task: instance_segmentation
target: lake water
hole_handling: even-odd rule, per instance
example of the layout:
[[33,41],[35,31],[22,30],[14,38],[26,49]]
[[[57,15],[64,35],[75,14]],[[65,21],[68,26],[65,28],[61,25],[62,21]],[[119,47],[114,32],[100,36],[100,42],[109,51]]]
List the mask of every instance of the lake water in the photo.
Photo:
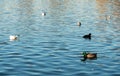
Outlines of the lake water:
[[[120,0],[0,0],[0,76],[120,76],[120,20]],[[97,60],[91,60],[81,61],[81,53],[85,51],[95,53],[97,53]],[[19,35],[18,39],[14,41],[9,41],[9,35]],[[90,40],[82,38],[82,36],[89,33],[92,33],[92,39]],[[42,12],[46,12],[46,16],[41,15]],[[81,26],[77,26],[77,22],[81,22]]]

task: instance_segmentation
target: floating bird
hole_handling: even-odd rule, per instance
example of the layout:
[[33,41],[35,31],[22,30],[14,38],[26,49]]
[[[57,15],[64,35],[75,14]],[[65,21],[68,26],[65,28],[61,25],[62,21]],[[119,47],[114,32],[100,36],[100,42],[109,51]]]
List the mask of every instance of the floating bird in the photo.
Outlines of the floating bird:
[[18,36],[16,35],[10,35],[9,37],[10,41],[12,41],[17,40]]
[[81,22],[77,22],[77,25],[80,26],[81,26]]
[[111,16],[106,16],[106,20],[110,20]]
[[96,59],[97,57],[97,53],[91,53],[83,52],[84,58],[85,59]]
[[42,16],[45,16],[47,14],[44,12],[42,12]]
[[91,39],[91,33],[87,34],[89,35],[84,35],[83,38],[87,39]]

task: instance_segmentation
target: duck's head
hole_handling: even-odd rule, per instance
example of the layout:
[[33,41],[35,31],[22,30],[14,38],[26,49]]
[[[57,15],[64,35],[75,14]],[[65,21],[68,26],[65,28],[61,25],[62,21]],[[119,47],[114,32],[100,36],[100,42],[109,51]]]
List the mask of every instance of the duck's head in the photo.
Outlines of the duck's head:
[[83,57],[86,57],[88,53],[86,52],[81,53],[85,56]]
[[91,33],[89,33],[89,36],[91,36]]

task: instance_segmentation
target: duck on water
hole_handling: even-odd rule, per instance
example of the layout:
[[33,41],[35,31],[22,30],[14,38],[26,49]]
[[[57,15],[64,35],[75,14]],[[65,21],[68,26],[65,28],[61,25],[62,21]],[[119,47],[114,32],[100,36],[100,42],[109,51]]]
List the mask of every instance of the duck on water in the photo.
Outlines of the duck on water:
[[85,52],[81,53],[83,54],[83,59],[81,59],[81,61],[85,61],[87,59],[94,60],[92,59],[97,59],[97,53],[90,53]]
[[19,35],[10,35],[9,37],[10,41],[12,41],[17,40]]
[[83,36],[83,38],[87,39],[91,39],[91,33],[88,34]]

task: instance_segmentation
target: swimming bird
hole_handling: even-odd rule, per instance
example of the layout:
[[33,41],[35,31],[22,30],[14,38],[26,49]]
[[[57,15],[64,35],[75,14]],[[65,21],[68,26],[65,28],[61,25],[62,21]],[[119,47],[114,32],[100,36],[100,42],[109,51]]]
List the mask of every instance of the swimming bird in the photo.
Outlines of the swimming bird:
[[84,35],[83,38],[87,39],[91,39],[91,33],[87,34],[89,35]]
[[77,22],[77,25],[80,26],[81,26],[81,22]]
[[10,41],[12,41],[17,40],[18,36],[16,35],[10,35],[9,37]]
[[106,16],[106,20],[110,20],[111,16]]
[[44,12],[42,12],[42,16],[45,16],[47,14]]
[[84,57],[83,55],[84,59],[96,59],[97,57],[97,53],[91,53],[83,52]]

